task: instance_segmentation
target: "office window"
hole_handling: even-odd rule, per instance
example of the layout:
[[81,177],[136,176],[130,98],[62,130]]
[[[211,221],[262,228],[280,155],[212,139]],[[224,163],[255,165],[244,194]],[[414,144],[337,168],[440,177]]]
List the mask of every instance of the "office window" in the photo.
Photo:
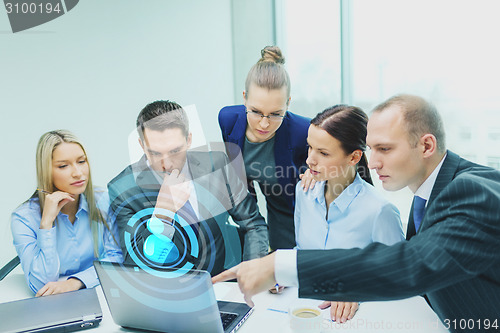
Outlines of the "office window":
[[[368,112],[379,103],[395,94],[408,93],[419,95],[435,103],[443,118],[446,132],[448,148],[481,164],[496,166],[500,147],[485,143],[499,140],[500,132],[489,127],[500,123],[500,96],[498,88],[500,49],[497,42],[500,23],[497,17],[500,10],[500,0],[485,0],[472,3],[466,2],[421,0],[417,1],[385,0],[372,1],[362,0],[342,1],[347,7],[340,8],[341,1],[320,1],[305,2],[297,0],[275,0],[285,6],[283,24],[279,25],[278,43],[284,42],[292,84],[294,104],[292,109],[302,114],[313,116],[325,106],[340,102],[341,88],[349,90],[347,94],[342,93],[342,102],[359,106]],[[403,222],[408,214],[412,194],[407,190],[394,193],[383,192],[401,209]],[[343,80],[341,73],[349,73]],[[340,49],[341,40],[345,48]]]
[[291,94],[292,99],[290,110],[303,115],[311,117],[327,107],[340,103],[340,89],[341,85],[340,68],[340,27],[339,23],[340,7],[340,0],[314,0],[306,2],[302,0],[283,0],[277,2],[277,12],[279,16],[277,29],[278,33],[277,44],[283,49],[286,60],[286,66],[290,76],[292,89]]
[[[448,148],[461,155],[473,157],[474,162],[495,167],[498,162],[493,156],[499,156],[500,146],[488,144],[488,128],[500,123],[500,98],[498,86],[500,50],[495,43],[500,26],[497,16],[500,9],[500,2],[488,0],[480,1],[473,4],[453,1],[416,1],[382,0],[374,1],[352,0],[350,9],[351,31],[351,71],[352,103],[369,110],[382,101],[397,93],[410,93],[419,95],[434,103],[443,117]],[[408,217],[412,194],[406,190],[386,194],[401,210],[403,222]]]
[[500,128],[490,128],[488,132],[488,139],[494,141],[500,141]]
[[459,134],[459,138],[460,140],[464,140],[468,141],[472,139],[472,128],[468,127],[462,127],[460,130]]
[[487,161],[487,165],[493,168],[500,170],[500,156],[490,156]]
[[[351,8],[352,32],[352,71],[353,103],[369,109],[381,101],[397,93],[411,93],[420,95],[432,101],[443,116],[446,130],[448,147],[462,155],[477,156],[477,163],[488,164],[491,147],[483,143],[488,139],[498,140],[500,133],[498,129],[488,131],[488,126],[500,123],[500,97],[498,87],[500,49],[495,41],[500,27],[500,22],[496,17],[500,9],[500,1],[485,0],[472,4],[453,1],[410,1],[388,0],[371,1],[353,0]],[[494,147],[498,152],[500,147]]]

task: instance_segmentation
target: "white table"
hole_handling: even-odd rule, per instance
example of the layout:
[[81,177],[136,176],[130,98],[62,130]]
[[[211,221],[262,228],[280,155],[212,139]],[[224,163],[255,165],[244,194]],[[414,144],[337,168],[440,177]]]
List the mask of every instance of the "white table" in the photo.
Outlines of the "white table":
[[[324,332],[423,332],[447,332],[436,315],[429,307],[424,299],[420,297],[414,297],[403,300],[382,302],[366,302],[361,304],[356,316],[345,324],[337,324],[325,319],[323,324]],[[297,288],[287,288],[282,294],[274,295],[267,292],[257,295],[253,298],[255,305],[254,312],[240,329],[238,333],[261,333],[270,332],[275,333],[290,332],[288,314],[270,310],[269,308],[285,310],[288,303],[297,301]],[[34,296],[26,284],[21,269],[18,267],[0,282],[0,302],[6,302]],[[87,332],[125,332],[130,331],[116,325],[113,321],[101,288],[97,286],[97,290],[103,314],[103,319],[97,329],[90,330]],[[239,302],[244,302],[242,296],[236,283],[222,283],[215,285],[215,292],[218,299]],[[304,300],[307,304],[320,301]]]

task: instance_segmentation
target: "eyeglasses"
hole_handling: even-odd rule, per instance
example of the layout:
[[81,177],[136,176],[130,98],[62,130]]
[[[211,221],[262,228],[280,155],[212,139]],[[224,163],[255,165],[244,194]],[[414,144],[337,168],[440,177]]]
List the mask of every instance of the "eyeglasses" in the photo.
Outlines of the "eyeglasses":
[[284,117],[284,115],[270,115],[266,116],[261,113],[260,112],[246,109],[246,114],[252,119],[257,121],[261,121],[262,118],[267,118],[269,122],[274,122],[274,123],[282,121]]

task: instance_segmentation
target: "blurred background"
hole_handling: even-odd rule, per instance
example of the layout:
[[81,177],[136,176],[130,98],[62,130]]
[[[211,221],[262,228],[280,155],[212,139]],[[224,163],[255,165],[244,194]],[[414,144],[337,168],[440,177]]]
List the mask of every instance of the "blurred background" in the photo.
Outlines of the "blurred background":
[[[137,113],[149,102],[159,99],[170,99],[190,107],[196,144],[221,140],[217,119],[218,112],[223,106],[242,103],[242,93],[247,72],[260,57],[260,50],[268,44],[282,47],[292,84],[291,111],[311,117],[329,106],[340,103],[355,104],[368,112],[377,104],[396,93],[411,93],[420,95],[436,104],[444,119],[448,148],[475,162],[500,168],[500,65],[500,49],[496,45],[500,22],[496,17],[500,9],[500,1],[480,0],[472,2],[417,0],[178,0],[84,0],[64,16],[34,28],[13,35],[5,9],[0,8],[0,111],[2,116],[0,180],[2,186],[0,205],[0,267],[15,255],[10,230],[10,213],[30,196],[36,188],[35,169],[35,150],[38,139],[46,131],[63,128],[71,130],[81,138],[88,152],[95,184],[103,186],[129,164],[137,159],[134,132]],[[409,190],[387,193],[377,184],[379,190],[397,205],[406,224],[411,198]]]

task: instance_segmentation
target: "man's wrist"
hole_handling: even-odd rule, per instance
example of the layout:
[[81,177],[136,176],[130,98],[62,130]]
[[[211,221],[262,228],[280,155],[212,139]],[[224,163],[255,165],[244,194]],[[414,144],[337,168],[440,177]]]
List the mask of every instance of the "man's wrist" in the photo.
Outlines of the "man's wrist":
[[172,225],[174,220],[171,217],[164,215],[156,213],[153,213],[152,218],[155,218],[161,220],[162,222],[166,222],[171,225]]

